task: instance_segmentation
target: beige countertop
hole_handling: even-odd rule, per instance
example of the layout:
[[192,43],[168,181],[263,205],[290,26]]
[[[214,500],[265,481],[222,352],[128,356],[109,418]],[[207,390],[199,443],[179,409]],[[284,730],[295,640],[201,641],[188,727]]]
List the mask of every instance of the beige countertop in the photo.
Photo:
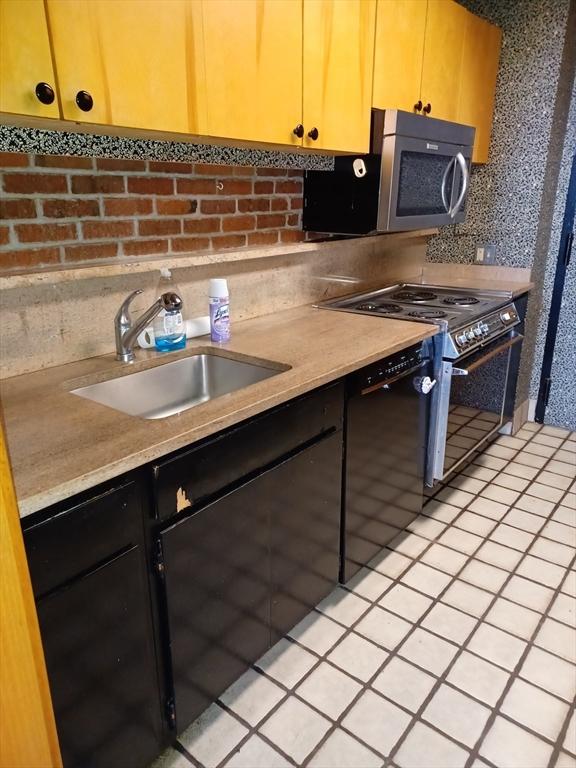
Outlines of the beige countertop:
[[10,378],[0,382],[0,388],[10,455],[20,510],[22,517],[160,457],[331,381],[435,334],[436,326],[385,318],[375,322],[374,318],[355,314],[324,311],[305,306],[233,324],[231,342],[219,348],[222,354],[233,357],[242,355],[275,363],[281,371],[278,375],[164,419],[152,420],[129,416],[70,393],[71,389],[151,367],[160,363],[197,353],[208,347],[215,348],[206,337],[190,340],[186,350],[166,355],[138,350],[136,363],[129,366],[116,362],[111,354]]

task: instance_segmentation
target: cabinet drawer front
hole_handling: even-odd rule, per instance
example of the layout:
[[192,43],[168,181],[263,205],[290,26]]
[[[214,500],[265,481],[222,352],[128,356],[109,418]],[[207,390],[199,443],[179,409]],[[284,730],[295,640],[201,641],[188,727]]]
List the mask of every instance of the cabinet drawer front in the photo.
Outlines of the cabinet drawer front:
[[142,537],[141,507],[136,483],[130,482],[122,486],[114,488],[90,500],[58,512],[55,516],[33,525],[23,532],[35,596],[42,595],[109,558],[126,546],[140,542]]
[[286,454],[309,440],[332,429],[341,427],[343,414],[343,385],[339,383],[290,403],[227,432],[214,440],[156,465],[154,469],[156,492],[157,514],[161,519],[165,519],[211,495]]

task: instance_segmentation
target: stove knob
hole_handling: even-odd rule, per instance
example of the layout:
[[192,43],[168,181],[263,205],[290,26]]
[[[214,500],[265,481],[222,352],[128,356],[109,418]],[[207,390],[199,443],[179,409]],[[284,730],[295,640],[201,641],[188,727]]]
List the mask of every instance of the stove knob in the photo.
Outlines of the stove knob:
[[481,324],[481,328],[483,333],[486,334],[488,333],[490,329],[488,324],[484,322],[484,323]]
[[456,343],[459,347],[465,344],[467,340],[466,334],[464,333],[457,335],[455,338]]
[[505,311],[500,313],[500,318],[503,323],[507,323],[511,321],[511,316],[509,311]]
[[476,337],[480,337],[482,334],[482,329],[480,325],[479,325],[473,329],[474,333],[474,334]]
[[475,335],[473,331],[471,330],[469,330],[466,332],[466,336],[468,340],[473,340],[475,339]]

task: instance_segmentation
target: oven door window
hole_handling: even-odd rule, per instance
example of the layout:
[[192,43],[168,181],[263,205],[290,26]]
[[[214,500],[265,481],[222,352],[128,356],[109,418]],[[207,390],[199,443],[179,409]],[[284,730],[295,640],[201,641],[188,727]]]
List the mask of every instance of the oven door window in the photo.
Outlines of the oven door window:
[[401,217],[447,214],[452,203],[455,166],[453,154],[432,154],[428,152],[408,150],[403,150],[400,154],[399,167],[398,192],[396,206],[396,216]]
[[[459,462],[488,437],[499,429],[503,422],[511,347],[501,339],[490,346],[454,363],[451,383],[444,467],[444,476],[452,470]],[[493,354],[498,349],[502,351]],[[464,375],[458,373],[466,371]]]

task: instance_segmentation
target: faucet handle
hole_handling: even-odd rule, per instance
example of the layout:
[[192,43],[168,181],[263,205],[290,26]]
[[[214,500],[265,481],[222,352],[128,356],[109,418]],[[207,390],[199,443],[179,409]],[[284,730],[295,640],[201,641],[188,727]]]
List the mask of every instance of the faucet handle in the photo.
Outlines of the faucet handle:
[[126,327],[131,327],[130,305],[135,298],[137,296],[143,292],[141,289],[137,289],[128,295],[121,305],[116,315],[115,320],[116,324]]

